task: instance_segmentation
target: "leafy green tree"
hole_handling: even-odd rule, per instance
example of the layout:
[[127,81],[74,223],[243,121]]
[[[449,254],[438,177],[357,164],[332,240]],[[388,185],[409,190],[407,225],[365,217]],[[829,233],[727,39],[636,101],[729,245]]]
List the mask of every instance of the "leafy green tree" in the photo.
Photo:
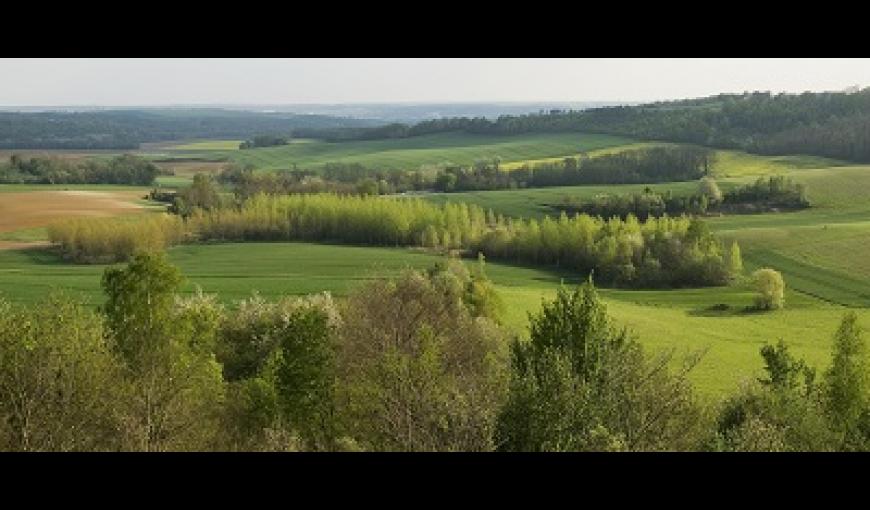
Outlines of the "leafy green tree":
[[653,360],[645,358],[639,344],[623,329],[615,328],[591,281],[570,292],[561,287],[555,300],[545,304],[540,313],[530,317],[530,341],[515,341],[512,346],[511,380],[508,399],[499,416],[496,438],[498,447],[507,451],[562,451],[690,449],[701,440],[702,417],[685,376],[694,364],[689,363],[679,375],[668,373],[669,355]]
[[279,333],[280,340],[279,353],[275,369],[277,395],[285,422],[292,430],[297,431],[312,449],[332,449],[336,436],[334,400],[335,370],[335,334],[328,315],[317,308],[300,308],[293,315],[285,317]]
[[743,264],[741,250],[737,241],[733,241],[731,244],[727,254],[727,268],[730,274],[736,277],[742,274],[743,270]]
[[210,210],[218,208],[221,204],[221,200],[217,186],[212,176],[204,173],[198,173],[194,175],[192,184],[178,192],[174,202],[170,210],[175,213],[185,217],[190,216],[195,209]]
[[699,189],[700,194],[708,199],[710,204],[717,204],[721,202],[723,198],[723,195],[715,180],[712,177],[706,176],[700,180]]
[[120,447],[116,433],[115,409],[120,402],[117,384],[121,369],[104,337],[101,318],[91,311],[79,306],[69,297],[53,295],[31,307],[14,306],[0,299],[0,449],[18,451],[86,451],[113,450]]
[[758,380],[763,384],[772,387],[792,390],[797,388],[803,383],[803,391],[808,394],[813,392],[815,377],[815,370],[810,367],[802,360],[795,359],[789,352],[786,344],[781,339],[776,346],[767,344],[761,348],[761,355],[765,361],[765,369],[768,378]]
[[765,363],[766,376],[759,379],[757,383],[749,383],[736,394],[729,397],[723,404],[719,412],[712,449],[722,451],[828,451],[836,449],[836,441],[828,420],[825,415],[821,389],[815,382],[815,371],[802,360],[792,356],[784,342],[780,341],[777,345],[764,345],[760,351]]
[[108,299],[103,309],[107,324],[126,369],[127,401],[124,411],[124,431],[127,443],[126,448],[149,451],[205,448],[214,438],[217,417],[223,397],[223,383],[220,366],[216,361],[213,349],[220,314],[213,299],[200,295],[186,301],[177,301],[176,294],[182,282],[180,272],[166,261],[165,255],[139,254],[125,267],[107,269],[103,277],[103,287]]
[[757,293],[755,300],[755,304],[756,308],[764,310],[781,309],[784,305],[784,296],[785,284],[782,275],[776,270],[769,268],[763,268],[753,272],[753,277]]
[[499,328],[485,317],[475,316],[463,297],[469,281],[448,267],[428,274],[410,271],[393,280],[376,280],[356,290],[348,299],[344,309],[338,358],[339,376],[338,406],[345,435],[352,436],[363,449],[378,451],[479,451],[492,449],[492,435],[496,413],[501,403],[504,389],[504,337]]
[[863,330],[858,323],[857,313],[849,312],[843,318],[834,338],[831,368],[825,373],[828,387],[828,408],[836,430],[841,434],[844,449],[865,449],[870,443],[870,374],[868,374],[868,352]]

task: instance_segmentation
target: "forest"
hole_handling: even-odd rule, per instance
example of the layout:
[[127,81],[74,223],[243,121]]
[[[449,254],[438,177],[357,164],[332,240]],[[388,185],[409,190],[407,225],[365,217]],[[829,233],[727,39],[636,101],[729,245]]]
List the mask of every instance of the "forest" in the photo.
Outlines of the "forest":
[[628,215],[632,215],[643,221],[650,217],[717,214],[732,213],[754,214],[766,212],[789,211],[803,209],[811,206],[806,194],[806,187],[785,176],[771,176],[766,179],[760,177],[753,183],[739,186],[724,193],[720,190],[714,179],[705,177],[699,181],[699,188],[696,193],[688,195],[677,195],[668,190],[663,193],[653,192],[648,186],[642,193],[616,194],[602,194],[585,201],[579,201],[571,197],[565,197],[561,202],[549,205],[556,211],[571,214],[580,213],[607,218],[617,216],[625,219]]
[[766,154],[807,154],[860,162],[870,162],[870,87],[856,92],[831,92],[794,94],[761,92],[749,92],[742,94],[722,94],[699,99],[657,102],[633,106],[615,106],[577,110],[560,110],[522,115],[505,115],[493,120],[482,118],[454,118],[427,120],[413,125],[395,125],[373,129],[333,130],[329,132],[335,139],[340,138],[335,133],[346,133],[345,139],[395,138],[454,131],[482,134],[508,134],[558,132],[581,132],[623,135],[643,139],[686,143]]
[[6,164],[0,163],[0,183],[9,184],[109,184],[152,185],[156,177],[166,173],[149,161],[135,155],[127,154],[107,160],[89,158],[81,161],[69,160],[56,157],[35,157],[25,158],[13,153]]
[[643,184],[663,182],[695,180],[708,174],[713,155],[708,149],[689,146],[667,146],[624,150],[610,154],[564,158],[561,162],[528,164],[514,170],[501,170],[497,161],[492,162],[482,161],[469,168],[454,166],[448,167],[438,173],[434,189],[444,192],[508,189],[589,184]]
[[225,139],[243,139],[265,133],[283,133],[289,135],[296,129],[306,128],[359,127],[379,125],[377,121],[317,115],[299,115],[287,113],[265,113],[208,108],[190,109],[167,109],[114,110],[79,112],[49,111],[45,112],[0,112],[0,149],[108,149],[123,150],[138,149],[141,143],[200,138]]
[[785,342],[763,344],[764,376],[734,392],[718,406],[703,405],[687,378],[704,354],[696,351],[678,360],[672,352],[648,354],[633,332],[616,326],[591,280],[574,288],[562,287],[530,317],[527,340],[510,337],[500,325],[501,300],[490,284],[483,261],[470,267],[452,259],[431,268],[362,284],[343,301],[324,294],[267,301],[255,295],[228,308],[208,294],[180,295],[183,275],[160,254],[137,254],[127,265],[107,268],[101,279],[106,303],[96,309],[79,305],[69,295],[53,294],[34,307],[0,302],[0,449],[7,451],[527,451],[861,451],[870,447],[870,381],[866,376],[866,337],[850,311],[833,334],[830,368],[821,374],[791,353]]

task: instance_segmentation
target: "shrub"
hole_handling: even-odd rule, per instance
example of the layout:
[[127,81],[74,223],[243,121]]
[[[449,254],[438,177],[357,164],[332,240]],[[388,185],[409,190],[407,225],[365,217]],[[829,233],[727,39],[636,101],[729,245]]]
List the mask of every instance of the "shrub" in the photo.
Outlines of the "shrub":
[[755,299],[755,305],[757,309],[766,310],[779,309],[784,306],[784,296],[785,284],[781,274],[776,270],[769,268],[763,268],[753,272],[753,277],[758,294]]
[[180,217],[167,214],[149,214],[130,218],[78,218],[55,223],[48,227],[48,236],[50,241],[58,245],[64,257],[77,263],[109,263],[126,261],[135,253],[152,253],[159,252],[172,245],[182,242],[185,237],[185,226]]

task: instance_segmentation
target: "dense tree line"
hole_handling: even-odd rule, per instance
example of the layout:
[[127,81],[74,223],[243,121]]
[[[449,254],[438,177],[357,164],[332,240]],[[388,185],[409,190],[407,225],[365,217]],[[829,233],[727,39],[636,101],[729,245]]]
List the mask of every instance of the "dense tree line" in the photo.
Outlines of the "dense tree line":
[[806,187],[784,176],[772,176],[766,179],[760,177],[756,182],[734,188],[723,194],[712,178],[706,177],[702,179],[698,192],[688,195],[676,195],[670,190],[663,193],[657,193],[648,188],[638,193],[614,194],[602,194],[587,200],[578,200],[572,197],[564,197],[561,202],[549,205],[557,211],[572,214],[582,213],[607,218],[617,216],[623,218],[632,215],[643,221],[650,217],[677,216],[684,214],[695,215],[730,213],[755,213],[779,210],[795,210],[809,207],[810,203],[806,196]]
[[790,178],[783,176],[772,176],[767,178],[758,178],[754,183],[741,186],[728,191],[723,196],[722,205],[723,209],[735,211],[748,211],[752,212],[776,209],[801,209],[811,206],[806,194],[806,186],[795,182]]
[[344,139],[383,138],[405,137],[451,131],[495,135],[548,132],[592,132],[630,136],[645,139],[687,143],[742,150],[766,154],[810,154],[860,162],[870,162],[870,87],[857,92],[833,92],[793,94],[761,92],[738,94],[723,94],[699,99],[661,102],[638,105],[595,108],[578,111],[557,110],[535,114],[501,116],[493,121],[483,118],[453,118],[424,121],[412,126],[393,126],[388,130],[379,131],[364,129],[345,131]]
[[48,240],[57,245],[64,258],[79,263],[109,263],[126,261],[137,252],[159,252],[170,246],[181,243],[188,237],[187,226],[180,216],[162,213],[139,215],[135,217],[101,218],[74,218],[53,223],[47,227]]
[[476,206],[463,203],[438,205],[417,199],[389,199],[362,196],[306,195],[277,196],[257,195],[236,206],[215,208],[210,210],[196,209],[185,221],[168,216],[151,216],[142,220],[77,219],[53,225],[49,231],[50,238],[68,258],[82,262],[124,259],[138,249],[158,249],[183,241],[306,241],[385,246],[417,246],[444,251],[458,250],[472,256],[481,253],[488,257],[530,264],[556,265],[587,274],[594,271],[599,279],[618,285],[648,287],[723,285],[737,275],[731,254],[734,247],[726,248],[701,220],[686,217],[650,219],[640,223],[635,217],[604,219],[582,215],[539,220],[508,219]]
[[584,215],[540,220],[504,219],[473,205],[450,203],[440,206],[416,199],[390,199],[326,195],[260,196],[245,201],[238,209],[219,209],[193,216],[191,226],[201,240],[295,240],[393,246],[422,246],[432,248],[464,250],[472,254],[481,253],[488,257],[534,264],[549,264],[572,268],[584,274],[594,270],[602,280],[629,286],[649,286],[722,285],[734,276],[728,266],[725,249],[703,222],[684,217],[653,219],[641,224],[634,218],[605,220]]
[[0,149],[139,149],[139,143],[199,138],[210,139],[242,139],[265,133],[291,133],[297,129],[374,126],[382,123],[377,121],[318,115],[301,115],[286,113],[267,113],[213,109],[151,109],[147,110],[114,110],[90,112],[0,112]]
[[367,167],[358,163],[328,163],[315,171],[296,168],[268,172],[256,172],[253,167],[230,163],[218,177],[219,182],[235,187],[241,197],[251,196],[259,192],[275,194],[334,192],[338,193],[377,194],[381,195],[432,190],[445,192],[593,184],[651,183],[697,179],[707,174],[714,156],[712,152],[703,148],[687,146],[665,146],[628,150],[591,157],[586,156],[566,158],[562,161],[525,166],[511,170],[501,170],[498,160],[480,161],[468,166],[450,166],[434,172],[418,170],[382,169]]
[[155,165],[149,161],[134,155],[127,154],[107,160],[89,158],[84,160],[71,160],[49,157],[35,157],[25,158],[13,153],[7,164],[0,164],[0,183],[68,184],[114,184],[151,185],[156,177],[164,173]]
[[127,266],[108,268],[101,279],[107,302],[96,310],[82,306],[67,296],[54,294],[36,306],[19,306],[0,300],[0,449],[7,451],[672,451],[867,451],[870,447],[870,370],[865,334],[854,313],[847,313],[835,334],[830,367],[818,378],[815,369],[791,354],[785,343],[763,345],[764,374],[713,406],[700,401],[687,377],[703,353],[694,353],[679,363],[670,352],[646,353],[634,333],[615,325],[591,281],[574,289],[560,288],[556,297],[531,316],[527,338],[510,338],[500,324],[497,300],[481,263],[471,268],[452,260],[424,272],[409,270],[397,277],[363,283],[340,302],[325,294],[267,301],[255,295],[228,308],[208,294],[179,295],[183,276],[160,255],[137,255]]
[[246,140],[240,143],[239,148],[240,150],[255,148],[278,146],[283,145],[287,145],[289,142],[288,138],[284,136],[272,135],[258,135],[249,140]]
[[[328,164],[322,172],[295,169],[270,172],[257,172],[251,167],[244,167],[237,165],[229,165],[216,177],[219,183],[232,187],[235,195],[241,200],[248,198],[260,193],[275,195],[325,193],[348,194],[367,194],[371,195],[396,193],[396,188],[390,182],[384,179],[386,172],[376,172],[360,165]],[[388,174],[410,179],[410,172],[396,171]]]
[[482,161],[470,167],[448,167],[438,173],[434,188],[444,192],[486,190],[593,184],[632,184],[695,180],[707,174],[713,157],[712,152],[703,148],[687,146],[667,146],[628,150],[591,157],[570,157],[558,162],[525,165],[517,169],[501,170],[497,161]]

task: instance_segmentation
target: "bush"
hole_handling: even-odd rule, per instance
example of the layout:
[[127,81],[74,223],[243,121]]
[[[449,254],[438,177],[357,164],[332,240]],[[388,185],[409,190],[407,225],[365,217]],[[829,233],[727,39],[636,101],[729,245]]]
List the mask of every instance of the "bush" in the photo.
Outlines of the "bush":
[[784,304],[784,296],[785,284],[782,275],[776,270],[769,268],[763,268],[753,272],[753,277],[758,294],[755,299],[755,308],[762,310],[770,310],[783,308]]
[[504,387],[505,341],[503,334],[493,321],[478,315],[480,308],[468,303],[465,293],[471,282],[466,274],[447,268],[425,273],[410,271],[396,279],[375,281],[360,288],[349,297],[345,306],[338,360],[340,388],[339,407],[347,431],[364,448],[377,451],[480,451],[493,449],[492,436],[497,411],[502,401]]
[[48,226],[48,236],[50,241],[58,245],[64,258],[80,263],[109,263],[126,261],[136,253],[156,253],[185,239],[185,226],[181,218],[168,214],[147,214],[131,218],[78,218],[55,223]]

